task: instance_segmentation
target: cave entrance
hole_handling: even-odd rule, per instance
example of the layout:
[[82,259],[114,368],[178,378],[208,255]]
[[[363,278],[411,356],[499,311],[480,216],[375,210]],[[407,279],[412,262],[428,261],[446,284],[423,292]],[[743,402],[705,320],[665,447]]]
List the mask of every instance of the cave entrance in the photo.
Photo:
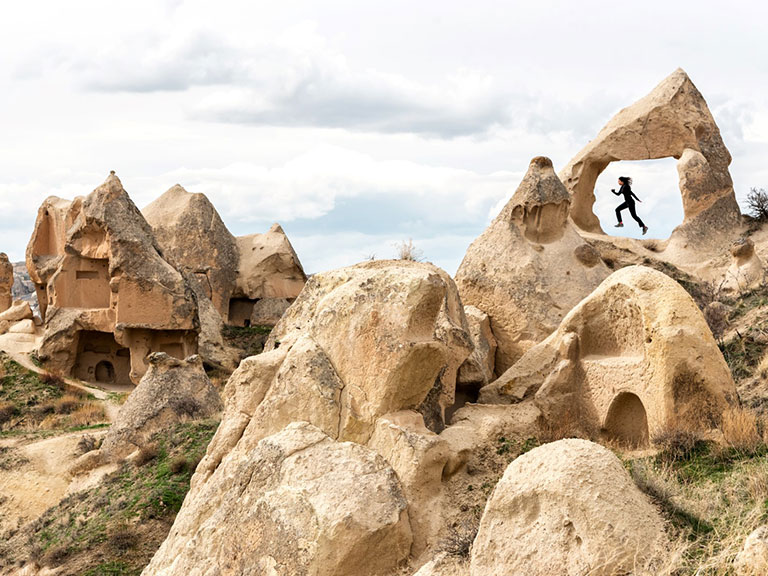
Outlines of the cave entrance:
[[641,400],[637,395],[627,392],[622,392],[614,398],[605,420],[604,431],[609,439],[634,448],[644,446],[648,444],[649,435],[646,411]]
[[637,214],[649,228],[646,239],[668,239],[674,228],[683,222],[684,216],[682,197],[679,188],[679,176],[677,170],[677,160],[672,157],[654,160],[632,161],[612,161],[599,175],[594,186],[595,200],[593,210],[606,234],[623,237],[642,238],[638,224],[632,219],[628,209],[622,210],[623,228],[615,228],[616,221],[615,209],[624,201],[623,197],[612,194],[611,189],[620,190],[617,182],[618,176],[627,176],[633,178],[632,191],[643,201],[636,204]]
[[234,326],[246,327],[250,326],[254,307],[259,300],[260,299],[236,298],[231,298],[229,305],[228,324]]
[[112,333],[96,331],[81,331],[78,335],[77,354],[73,370],[73,376],[84,381],[102,384],[131,384],[130,375],[131,365],[130,350],[118,344]]

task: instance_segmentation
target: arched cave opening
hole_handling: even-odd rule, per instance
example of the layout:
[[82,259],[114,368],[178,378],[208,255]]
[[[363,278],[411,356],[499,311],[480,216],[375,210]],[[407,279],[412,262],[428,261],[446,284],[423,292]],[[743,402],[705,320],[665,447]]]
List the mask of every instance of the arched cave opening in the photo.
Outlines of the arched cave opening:
[[615,397],[609,408],[604,427],[604,432],[609,439],[634,448],[648,445],[649,434],[646,410],[638,396],[628,392],[622,392]]
[[598,177],[595,187],[595,202],[593,210],[606,234],[623,237],[642,238],[638,224],[632,218],[627,208],[622,211],[624,228],[615,228],[616,220],[615,209],[624,201],[622,196],[617,196],[611,193],[611,189],[620,190],[617,182],[618,176],[628,176],[633,179],[632,190],[643,201],[636,204],[637,214],[650,229],[644,238],[666,240],[671,234],[674,228],[683,222],[684,214],[677,169],[677,161],[674,157],[655,160],[633,161],[618,161],[610,163]]

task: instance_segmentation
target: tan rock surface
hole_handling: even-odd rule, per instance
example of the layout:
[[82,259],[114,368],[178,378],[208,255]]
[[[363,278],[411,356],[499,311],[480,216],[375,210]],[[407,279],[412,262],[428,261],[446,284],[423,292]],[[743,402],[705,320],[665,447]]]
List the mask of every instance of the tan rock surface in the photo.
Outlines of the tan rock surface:
[[229,310],[229,300],[234,289],[239,263],[239,255],[235,239],[224,224],[214,206],[203,193],[188,193],[183,187],[177,184],[143,209],[142,213],[151,227],[164,258],[181,272],[194,275],[222,318],[226,318]]
[[290,303],[299,295],[307,279],[299,259],[283,229],[279,224],[274,224],[267,233],[242,236],[236,238],[240,258],[233,299],[229,309],[228,324],[245,325],[246,319],[250,323],[254,305],[261,299],[287,299]]
[[497,374],[503,373],[528,349],[554,331],[569,310],[608,276],[609,271],[601,259],[584,258],[585,243],[568,221],[570,197],[555,173],[549,158],[537,157],[531,161],[528,171],[514,195],[494,221],[470,246],[456,274],[456,281],[464,304],[475,306],[490,317],[491,329],[497,342],[495,369]]
[[560,173],[560,178],[572,196],[571,218],[580,229],[592,232],[602,232],[599,222],[592,209],[595,200],[594,189],[598,176],[611,162],[623,160],[640,160],[672,157],[677,159],[685,221],[672,233],[673,243],[699,250],[718,244],[717,233],[730,233],[740,225],[740,213],[728,167],[732,159],[721,138],[720,132],[703,97],[683,69],[678,69],[658,85],[646,96],[631,106],[620,111],[569,163]]
[[736,558],[734,564],[738,574],[741,576],[758,576],[768,574],[768,526],[764,525],[750,533],[746,540],[743,548]]
[[525,574],[530,576],[579,575],[610,576],[633,573],[664,555],[667,541],[661,516],[636,486],[618,458],[602,446],[584,440],[570,439],[547,444],[522,455],[510,464],[488,500],[471,553],[470,576],[506,576],[512,574]]
[[119,179],[112,173],[103,184],[86,197],[78,197],[72,203],[53,197],[46,200],[39,210],[34,232],[27,249],[27,265],[31,278],[38,288],[39,307],[47,326],[38,355],[49,367],[85,380],[122,383],[137,382],[147,369],[146,358],[150,352],[163,351],[180,358],[196,353],[199,324],[195,299],[189,285],[175,268],[160,256],[151,228],[124,190]]
[[701,312],[686,291],[676,282],[660,272],[640,266],[628,266],[614,273],[567,315],[558,329],[543,342],[530,350],[498,380],[480,391],[480,402],[516,402],[535,393],[535,402],[550,425],[579,424],[588,434],[602,430],[621,441],[643,445],[654,432],[673,426],[704,431],[718,426],[724,409],[738,401],[733,379]]
[[487,314],[474,306],[469,305],[464,307],[474,348],[471,354],[461,366],[458,374],[457,383],[461,385],[477,386],[479,387],[487,384],[494,380],[495,354],[497,345],[490,326],[490,319]]
[[7,254],[3,253],[0,253],[0,314],[12,306],[12,288],[14,280],[13,271],[13,265],[9,260]]
[[743,293],[761,286],[765,279],[765,274],[762,261],[756,253],[754,242],[748,238],[741,238],[732,244],[730,250],[732,261],[730,266],[726,273],[722,286],[724,290],[739,293]]
[[333,441],[315,427],[305,423],[295,423],[244,451],[240,446],[225,458],[216,474],[198,492],[189,494],[166,540],[143,572],[145,576],[161,576],[197,574],[303,574],[321,576],[350,576],[390,574],[409,556],[411,535],[406,504],[396,474],[380,455],[355,443]]
[[152,353],[149,358],[149,368],[139,384],[132,392],[121,408],[115,421],[110,427],[100,449],[101,454],[105,460],[116,461],[124,458],[147,443],[153,435],[185,418],[206,418],[214,415],[222,409],[221,399],[205,373],[200,356],[193,356],[181,361],[162,353]]
[[33,314],[29,303],[25,301],[17,300],[10,307],[0,314],[0,321],[5,321],[12,323],[27,319],[33,319]]

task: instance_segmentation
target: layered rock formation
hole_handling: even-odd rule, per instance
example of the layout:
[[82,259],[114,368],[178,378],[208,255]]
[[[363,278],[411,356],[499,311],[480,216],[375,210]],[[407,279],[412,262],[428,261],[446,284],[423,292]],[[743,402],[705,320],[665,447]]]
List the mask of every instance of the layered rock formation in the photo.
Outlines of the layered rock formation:
[[37,289],[41,315],[45,321],[45,333],[38,355],[49,368],[90,381],[125,383],[138,382],[147,369],[147,357],[150,352],[162,351],[179,358],[187,357],[197,350],[198,319],[196,302],[190,287],[179,272],[159,254],[151,228],[124,190],[119,179],[112,173],[103,184],[86,197],[79,197],[71,202],[53,197],[47,199],[39,209],[35,229],[27,249],[27,267]]
[[557,328],[565,314],[580,300],[594,289],[610,272],[593,249],[583,241],[569,222],[570,196],[556,175],[549,158],[537,157],[531,161],[528,171],[514,195],[494,221],[470,246],[456,274],[456,281],[464,304],[475,306],[490,317],[491,328],[496,341],[495,370],[498,375],[508,368],[529,348],[542,340]]
[[514,574],[534,576],[566,576],[653,573],[652,564],[664,557],[667,541],[661,516],[637,487],[617,457],[604,447],[583,440],[571,439],[547,444],[522,455],[509,465],[486,505],[471,555],[470,576],[504,576]]
[[536,404],[548,422],[555,424],[570,421],[588,433],[603,431],[611,437],[630,444],[646,444],[650,432],[661,431],[669,427],[705,431],[718,426],[724,410],[738,401],[733,379],[701,312],[687,292],[673,280],[660,272],[640,266],[630,266],[615,272],[568,314],[556,331],[544,341],[531,349],[500,378],[480,391],[480,402],[517,402],[534,394]]
[[14,281],[13,266],[5,253],[0,253],[0,314],[11,307],[13,299],[12,294],[12,289]]
[[412,544],[420,551],[438,529],[430,506],[439,494],[439,484],[447,457],[446,444],[434,432],[442,428],[444,408],[452,403],[457,370],[472,350],[467,324],[455,285],[446,273],[431,265],[402,261],[375,261],[314,276],[273,331],[264,353],[245,359],[226,385],[224,418],[193,478],[191,490],[169,536],[144,574],[183,574],[199,562],[226,561],[234,574],[247,564],[280,573],[335,574],[379,574],[393,571],[410,553]]
[[237,245],[240,257],[237,278],[228,313],[228,324],[241,326],[276,324],[289,305],[298,297],[307,279],[300,262],[289,240],[279,224],[274,224],[266,233],[237,237]]
[[678,160],[679,183],[683,202],[684,222],[673,231],[674,243],[684,247],[690,245],[698,250],[709,248],[718,243],[717,233],[730,233],[740,225],[740,213],[728,167],[732,159],[721,138],[720,132],[703,97],[683,70],[678,69],[641,100],[619,112],[569,163],[560,173],[560,178],[573,197],[571,218],[581,229],[592,232],[602,232],[599,222],[592,209],[595,200],[594,189],[598,176],[611,162],[623,160],[640,160],[672,157]]

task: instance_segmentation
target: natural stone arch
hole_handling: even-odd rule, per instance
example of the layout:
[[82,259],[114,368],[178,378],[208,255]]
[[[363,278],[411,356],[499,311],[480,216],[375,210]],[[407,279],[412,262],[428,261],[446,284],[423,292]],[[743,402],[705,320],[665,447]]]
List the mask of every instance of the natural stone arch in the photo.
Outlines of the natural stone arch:
[[603,233],[599,221],[592,209],[595,201],[594,188],[598,177],[612,161],[676,158],[684,215],[684,221],[672,234],[706,243],[712,232],[731,230],[739,224],[740,214],[728,168],[731,158],[704,98],[683,70],[678,69],[658,85],[652,92],[631,106],[622,110],[609,121],[596,137],[574,157],[559,175],[572,197],[570,214],[573,222],[584,231]]
[[649,437],[647,413],[641,400],[636,394],[629,392],[621,392],[614,399],[609,407],[603,428],[607,436],[611,439],[633,447],[638,447],[646,445]]

